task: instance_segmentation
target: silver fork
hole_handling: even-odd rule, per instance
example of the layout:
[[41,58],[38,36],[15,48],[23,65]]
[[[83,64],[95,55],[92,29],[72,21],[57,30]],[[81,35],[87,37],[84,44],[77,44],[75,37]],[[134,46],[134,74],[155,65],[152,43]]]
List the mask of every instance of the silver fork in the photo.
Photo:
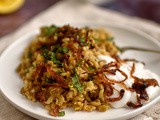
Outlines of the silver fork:
[[123,53],[129,50],[141,51],[146,52],[159,53],[160,53],[160,50],[147,49],[145,48],[132,47],[126,46],[128,47],[118,47],[119,51],[122,53]]

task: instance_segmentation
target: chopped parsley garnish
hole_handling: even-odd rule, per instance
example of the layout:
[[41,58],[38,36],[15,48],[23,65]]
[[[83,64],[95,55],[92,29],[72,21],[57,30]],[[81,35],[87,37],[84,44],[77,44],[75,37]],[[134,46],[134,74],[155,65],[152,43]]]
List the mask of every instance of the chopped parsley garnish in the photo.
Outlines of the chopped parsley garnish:
[[76,65],[76,67],[79,67],[82,63],[84,59],[80,59]]
[[51,51],[55,51],[54,52],[58,49],[60,48],[60,44],[55,45],[51,46]]
[[83,38],[81,38],[80,41],[80,43],[85,43],[85,39]]
[[63,117],[61,116],[65,116],[65,111],[59,111],[58,116]]
[[59,47],[56,52],[61,53],[66,53],[70,50],[66,47]]
[[52,52],[51,55],[51,61],[56,64],[60,66],[64,66],[63,65],[56,57],[56,53]]
[[46,83],[53,83],[53,80],[48,78],[46,78],[45,82],[46,80]]
[[47,48],[47,46],[45,45],[43,45],[39,48],[42,50],[48,49]]
[[48,36],[49,36],[55,32],[57,28],[57,26],[53,25],[49,27],[47,27],[45,29],[45,35]]
[[47,49],[45,49],[42,54],[43,57],[48,60],[50,59],[49,52]]
[[63,48],[59,46],[59,48],[55,51],[58,53],[63,53]]
[[73,86],[77,89],[79,93],[82,93],[83,89],[83,87],[80,83],[79,80],[79,76],[75,70],[75,75],[71,78],[72,80]]
[[95,43],[98,43],[99,40],[96,38],[94,38]]
[[51,61],[59,66],[63,66],[62,62],[56,58],[56,53],[52,52],[48,51],[50,50],[45,49],[42,54],[43,57],[48,60],[52,60]]
[[89,69],[91,71],[96,69],[90,66]]
[[113,41],[114,39],[114,37],[112,36],[110,36],[106,39],[109,41]]
[[57,60],[56,55],[53,51],[51,54],[51,61],[55,63]]
[[63,72],[61,70],[57,70],[56,73],[61,74]]
[[62,48],[64,53],[66,53],[70,50],[66,47],[64,47]]

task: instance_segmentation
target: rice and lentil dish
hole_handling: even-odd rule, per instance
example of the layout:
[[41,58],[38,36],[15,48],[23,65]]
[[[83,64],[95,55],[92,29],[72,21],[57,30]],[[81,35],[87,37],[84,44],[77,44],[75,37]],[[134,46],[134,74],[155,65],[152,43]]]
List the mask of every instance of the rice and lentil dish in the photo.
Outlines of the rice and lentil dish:
[[[113,92],[113,88],[111,85],[113,81],[109,82],[103,73],[114,74],[120,64],[113,62],[107,65],[105,61],[97,59],[99,55],[112,56],[118,61],[123,61],[117,56],[118,50],[113,40],[113,36],[108,32],[103,29],[92,29],[87,27],[83,28],[75,28],[67,25],[60,27],[54,25],[41,27],[40,33],[31,43],[25,50],[22,57],[21,62],[17,69],[18,73],[23,80],[24,84],[22,90],[21,88],[21,93],[28,99],[35,102],[37,101],[43,104],[52,116],[65,116],[64,108],[71,107],[76,111],[92,111],[97,110],[103,112],[112,107],[111,106],[108,101],[116,101],[121,99],[124,93],[124,89],[119,92],[119,97],[115,98],[108,98]],[[119,70],[126,79],[126,75],[121,71]],[[133,106],[131,102],[129,106]],[[114,68],[116,69],[109,69]]]

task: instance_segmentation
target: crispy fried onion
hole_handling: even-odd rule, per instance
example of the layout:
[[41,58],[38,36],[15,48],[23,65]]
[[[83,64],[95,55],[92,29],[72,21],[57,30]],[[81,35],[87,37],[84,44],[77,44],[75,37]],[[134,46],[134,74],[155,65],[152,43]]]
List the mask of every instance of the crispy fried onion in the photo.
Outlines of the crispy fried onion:
[[[114,83],[109,82],[108,78],[107,80],[104,74],[98,74],[99,80],[102,80],[100,82],[104,83],[105,90],[104,93],[104,97],[106,101],[113,102],[118,101],[123,98],[124,92],[126,92],[122,89],[119,91],[117,90],[112,86]],[[115,98],[110,98],[109,96],[113,95],[113,91],[116,90],[119,94],[119,96]]]
[[130,74],[133,79],[134,77],[134,84],[133,82],[132,87],[131,89],[135,91],[137,94],[137,101],[139,101],[135,104],[131,102],[129,102],[126,104],[130,107],[135,108],[140,107],[142,106],[141,99],[147,101],[149,100],[149,97],[146,91],[146,88],[150,86],[158,86],[158,82],[154,79],[148,79],[150,78],[145,79],[139,78],[133,75],[135,71],[135,64],[134,62],[130,73]]
[[[117,83],[121,84],[123,82],[128,78],[126,74],[123,71],[119,70],[119,66],[120,67],[118,63],[116,62],[111,62],[107,64],[106,64],[101,68],[96,71],[98,72],[96,72],[99,79],[98,79],[100,83],[103,83],[105,88],[104,95],[106,101],[112,102],[119,101],[121,99],[122,99],[123,96],[125,91],[122,89],[119,91],[112,86],[113,84]],[[107,76],[103,73],[106,72],[110,74],[115,75],[115,72],[118,71],[125,77],[124,80],[121,81],[117,81],[112,79],[107,78]],[[115,98],[108,97],[112,95],[113,95],[113,91],[116,90],[119,94],[119,96]]]
[[137,103],[129,102],[127,102],[127,105],[132,108],[138,108],[144,105],[142,104],[140,99],[138,95],[136,96],[137,98]]
[[115,75],[115,73],[119,68],[119,64],[116,62],[111,62],[107,64],[106,64],[101,68],[96,71],[97,74],[101,74],[100,73],[106,72],[110,74]]
[[[51,68],[49,65],[42,63],[40,63],[36,68],[33,76],[35,76],[34,84],[42,84],[44,86],[49,87],[50,86],[59,87],[59,86],[63,88],[68,88],[68,85],[64,78],[53,70]],[[51,74],[52,78],[53,79],[57,82],[56,83],[48,84],[49,83],[45,83],[40,79],[43,77],[43,73],[44,73],[47,72]]]
[[[128,78],[128,77],[124,72],[119,69],[120,65],[118,62],[111,62],[111,63],[104,65],[102,68],[98,69],[96,73],[98,78],[99,82],[104,84],[105,88],[105,92],[104,93],[106,97],[106,101],[107,100],[110,102],[112,102],[120,100],[122,98],[124,94],[124,90],[118,91],[116,92],[119,92],[119,97],[115,98],[109,98],[113,93],[114,89],[116,90],[112,85],[116,83],[116,84],[120,84],[122,86],[127,90],[130,90],[132,92],[136,92],[137,94],[137,101],[139,101],[135,104],[131,102],[128,102],[127,105],[134,108],[140,107],[142,106],[141,99],[144,100],[148,101],[149,99],[149,97],[146,91],[146,88],[150,86],[158,86],[158,82],[154,79],[148,79],[150,78],[145,79],[139,78],[133,75],[135,71],[135,64],[134,62],[130,73],[130,74],[133,79],[134,79],[134,83],[132,84],[132,88],[127,87],[125,83],[124,83]],[[108,73],[112,75],[115,75],[117,70],[119,72],[124,76],[124,79],[120,81],[115,80],[107,77],[104,72]]]
[[106,97],[105,99],[110,102],[113,102],[118,101],[123,98],[125,92],[122,88],[120,91],[121,92],[117,91],[119,92],[119,96],[115,98]]
[[[104,87],[105,85],[105,91],[104,92],[105,96],[105,100],[111,102],[120,101],[118,100],[122,99],[123,96],[125,92],[122,88],[120,91],[119,91],[113,87],[113,86],[109,84],[105,84]],[[119,96],[115,98],[111,98],[110,96],[114,94],[113,93],[114,90],[118,92],[119,94]]]
[[[107,80],[108,78],[110,82],[114,83],[123,83],[126,79],[127,81],[128,77],[122,70],[118,69],[116,70],[119,71],[124,77],[124,79],[120,81],[119,81],[112,79],[111,79],[106,76]],[[123,85],[124,84],[122,84],[122,85]]]

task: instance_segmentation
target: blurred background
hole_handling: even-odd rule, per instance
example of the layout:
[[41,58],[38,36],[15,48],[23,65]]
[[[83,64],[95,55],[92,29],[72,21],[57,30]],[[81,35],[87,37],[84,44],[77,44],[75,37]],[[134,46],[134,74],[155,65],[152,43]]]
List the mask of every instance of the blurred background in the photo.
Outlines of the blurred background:
[[[53,5],[63,0],[60,0],[16,0],[0,0],[0,37],[2,37],[7,34],[10,33],[30,19],[34,17],[34,16],[48,8]],[[83,1],[88,2],[104,9],[108,9],[112,10],[125,14],[132,16],[136,16],[142,18],[150,20],[155,22],[160,23],[160,0],[80,0]],[[5,1],[18,1],[16,5],[12,6],[12,7],[10,11],[8,11],[9,9],[5,11],[6,7],[8,3],[6,4],[2,3]],[[21,4],[20,1],[23,1]]]

